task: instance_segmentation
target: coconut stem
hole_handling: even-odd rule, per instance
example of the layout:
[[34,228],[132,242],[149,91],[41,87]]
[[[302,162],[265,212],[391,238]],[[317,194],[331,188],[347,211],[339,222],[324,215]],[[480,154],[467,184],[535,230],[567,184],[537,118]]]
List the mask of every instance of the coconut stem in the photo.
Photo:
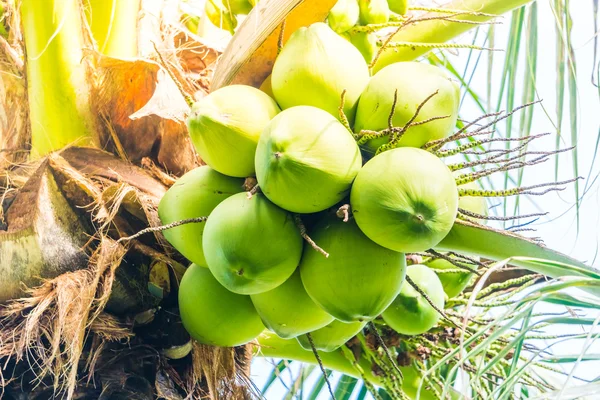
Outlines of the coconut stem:
[[402,381],[404,379],[403,375],[397,364],[393,358],[389,349],[385,343],[381,335],[378,327],[371,321],[368,325],[376,337],[386,356],[389,362],[392,366]]
[[305,226],[302,221],[300,216],[297,214],[294,215],[294,220],[300,232],[301,237],[310,244],[313,249],[323,255],[327,258],[329,257],[329,253],[328,253],[316,244],[310,237],[307,233],[306,227]]
[[381,396],[379,395],[374,386],[367,378],[365,374],[364,370],[358,363],[354,354],[351,349],[350,349],[345,345],[341,347],[341,349],[344,355],[353,366],[359,373],[364,384],[369,392],[375,400],[382,400]]
[[164,231],[172,228],[186,224],[193,223],[198,223],[205,222],[209,218],[204,216],[200,217],[192,218],[176,221],[172,223],[165,225],[154,227],[150,227],[143,229],[135,234],[130,236],[120,238],[115,242],[118,243],[125,241],[130,241],[148,233]]
[[463,214],[469,217],[477,219],[489,220],[498,221],[508,221],[521,219],[530,218],[540,217],[548,215],[548,212],[540,213],[536,213],[521,215],[501,217],[502,216],[492,216],[479,214],[460,208],[458,210],[460,214]]
[[354,136],[354,134],[347,118],[344,111],[345,101],[347,91],[348,90],[344,89],[341,94],[341,98],[340,105],[338,109],[339,113],[339,118],[341,122],[348,131]]
[[343,204],[336,212],[336,216],[341,219],[344,221],[342,222],[348,222],[349,218],[349,214],[350,206],[349,204]]
[[388,119],[388,129],[392,130],[394,127],[393,123],[393,119],[396,109],[398,97],[398,90],[397,88],[394,92],[394,94],[393,101],[390,113]]
[[404,47],[417,48],[421,47],[424,48],[439,48],[450,49],[467,49],[485,51],[503,51],[503,49],[490,48],[473,45],[469,44],[451,43],[424,43],[402,42],[391,42],[387,44],[388,48],[400,48]]
[[[458,268],[468,271],[479,276],[482,274],[475,269],[466,265],[455,259],[445,254],[437,252],[437,251],[430,249],[427,253],[432,256],[436,259],[442,259],[450,263]],[[468,260],[472,265],[476,265],[477,263],[473,261]]]
[[261,187],[257,184],[256,183],[247,193],[247,198],[250,199],[256,194],[259,192],[260,188]]
[[281,25],[280,33],[279,33],[277,45],[277,55],[279,55],[283,48],[284,44],[283,45],[284,39],[285,29],[286,23],[286,19],[284,19]]
[[[459,189],[459,196],[486,197],[504,197],[522,194],[533,195],[543,195],[549,192],[556,191],[561,191],[565,189],[565,187],[560,187],[561,185],[565,185],[584,178],[580,177],[576,177],[568,180],[557,182],[552,182],[528,186],[519,187],[503,190],[485,190],[463,189]],[[543,188],[548,187],[547,189],[540,191],[533,191],[533,189]]]
[[438,308],[424,291],[407,275],[405,278],[408,283],[426,300],[433,309],[441,315],[444,319],[448,321],[453,325],[458,328],[461,329],[461,327],[448,317],[444,312],[444,311]]
[[310,333],[306,333],[306,336],[308,340],[314,355],[317,361],[322,373],[332,399],[335,400],[335,396],[328,378],[328,376],[324,367],[322,361],[314,344],[312,337]]
[[[435,96],[440,92],[437,90],[430,95],[421,103],[420,103],[411,119],[400,129],[397,132],[393,131],[388,143],[381,146],[376,150],[376,155],[388,150],[394,148],[398,142],[404,134],[413,124],[415,120],[418,116],[423,107]],[[393,126],[391,129],[393,130]]]

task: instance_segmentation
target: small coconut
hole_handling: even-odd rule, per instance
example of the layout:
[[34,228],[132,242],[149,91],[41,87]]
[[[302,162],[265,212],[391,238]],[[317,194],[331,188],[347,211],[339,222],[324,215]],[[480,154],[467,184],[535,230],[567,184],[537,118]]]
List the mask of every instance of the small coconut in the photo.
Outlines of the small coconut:
[[[454,272],[443,272],[450,270],[460,270],[461,268],[442,258],[430,260],[424,263],[433,270],[437,274],[439,279],[448,298],[453,298],[459,295],[469,284],[474,274],[468,271]],[[478,266],[464,261],[461,263],[473,269],[477,269]],[[462,261],[452,256],[448,256],[459,263]]]
[[269,74],[265,80],[263,82],[259,88],[259,89],[272,98],[274,98],[273,91],[272,92],[271,74]]
[[297,106],[283,111],[269,123],[261,136],[256,153],[256,175],[261,190],[272,202],[289,211],[300,213],[314,213],[332,206],[344,198],[349,192],[352,183],[362,164],[360,151],[353,137],[344,126],[327,112],[311,106]]
[[382,24],[388,22],[390,15],[390,9],[388,5],[387,0],[358,0],[360,12],[360,25],[375,24]]
[[180,314],[184,326],[192,338],[201,343],[216,346],[231,347],[248,343],[255,338],[265,329],[249,297],[233,293],[224,288],[212,275],[208,269],[192,264],[185,273],[180,284],[178,296]]
[[280,110],[274,100],[266,94],[258,89],[249,86],[239,85],[233,85],[218,89],[194,104],[187,122],[192,141],[201,158],[211,167],[222,174],[235,177],[246,177],[254,174],[254,156],[259,137],[262,131],[268,123]]
[[[417,370],[416,365],[412,364],[408,366],[399,366],[403,376],[401,389],[408,397],[411,400],[417,399],[417,393],[421,385],[422,377],[421,373]],[[418,399],[421,400],[439,400],[439,396],[432,390],[428,388],[428,384],[423,384]],[[454,400],[459,398],[454,391],[451,390],[450,395],[448,399]]]
[[[243,191],[243,179],[230,177],[221,174],[207,166],[201,166],[185,174],[165,193],[158,206],[158,214],[162,224],[168,224],[186,219],[208,216],[217,205],[230,196]],[[205,222],[181,225],[162,232],[165,237],[170,244],[189,260],[203,267],[207,267],[202,246],[202,239]]]
[[206,0],[204,10],[207,17],[211,23],[217,27],[228,31],[233,34],[236,27],[238,23],[237,19],[233,13],[231,13],[223,3],[222,0]]
[[[336,350],[347,342],[361,331],[367,322],[352,322],[348,323],[337,320],[333,320],[331,323],[321,328],[310,333],[315,348],[320,351],[330,352]],[[296,338],[300,345],[306,350],[312,350],[308,337],[305,335],[301,335]]]
[[322,327],[333,321],[333,317],[325,312],[317,305],[312,300],[306,292],[302,283],[299,270],[296,270],[292,276],[284,283],[276,288],[269,291],[258,294],[251,295],[251,299],[265,326],[282,338],[292,338]]
[[[409,335],[418,335],[427,332],[436,325],[441,316],[418,291],[411,286],[408,282],[404,282],[401,291],[390,306],[382,313],[382,317],[389,326],[400,334]],[[444,306],[445,294],[441,283],[436,274],[431,269],[424,265],[420,264],[407,266],[407,275],[429,298],[438,309],[443,310]]]
[[308,105],[323,109],[338,119],[342,93],[346,90],[345,101],[343,109],[348,119],[353,122],[357,101],[369,80],[369,72],[368,67],[361,54],[353,45],[342,38],[324,23],[315,23],[308,27],[300,28],[293,33],[274,63],[272,74],[272,87],[275,98],[280,106],[284,109],[300,105]]
[[[235,15],[246,15],[252,10],[253,6],[248,0],[221,0],[225,2],[225,5],[229,5],[229,10]],[[212,0],[207,0],[210,1]]]
[[305,248],[300,267],[302,281],[309,296],[327,312],[343,322],[368,321],[378,316],[391,303],[398,293],[405,275],[406,265],[405,255],[382,247],[367,238],[351,218],[347,223],[334,216],[322,220],[310,233],[311,238],[322,248],[329,253],[328,259],[308,245]]
[[405,15],[408,10],[409,3],[408,0],[387,0],[388,5],[390,10],[395,13],[401,15]]
[[291,215],[270,202],[263,194],[256,194],[250,197],[245,193],[239,193],[228,198],[219,204],[210,215],[206,224],[203,237],[203,248],[208,267],[218,281],[230,291],[240,294],[257,294],[273,289],[285,282],[292,274],[298,265],[302,253],[303,241]]
[[357,175],[351,191],[351,204],[354,217],[358,225],[365,235],[378,244],[392,250],[408,253],[425,251],[437,245],[450,231],[456,218],[458,207],[458,193],[454,178],[446,165],[431,153],[420,149],[410,148],[399,148],[384,152],[367,162]]
[[335,31],[339,33],[343,33],[347,31],[359,22],[359,6],[357,0],[338,0],[332,9],[331,9],[327,19],[328,25]]
[[[429,96],[437,91],[438,93],[423,106],[414,122],[420,122],[435,117],[449,116],[447,118],[439,119],[409,128],[403,135],[397,143],[398,147],[420,147],[429,141],[440,139],[446,137],[452,132],[457,120],[460,94],[458,85],[452,80],[439,68],[428,64],[416,62],[399,62],[386,67],[375,74],[362,94],[358,105],[354,128],[357,133],[363,130],[379,131],[388,128],[388,123],[394,99],[394,94],[397,90],[397,100],[392,124],[396,127],[401,127],[407,124],[414,116],[418,107]],[[388,136],[368,141],[362,148],[366,153],[373,155],[379,147],[389,141]]]

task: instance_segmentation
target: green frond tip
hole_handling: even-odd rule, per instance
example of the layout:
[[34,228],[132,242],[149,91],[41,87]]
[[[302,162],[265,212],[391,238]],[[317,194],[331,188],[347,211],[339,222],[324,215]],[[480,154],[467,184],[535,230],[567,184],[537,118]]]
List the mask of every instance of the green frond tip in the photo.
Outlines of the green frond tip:
[[[442,242],[436,246],[436,250],[449,251],[454,251],[499,261],[511,258],[510,264],[523,268],[554,278],[559,278],[569,276],[578,276],[596,279],[600,280],[600,272],[575,259],[545,247],[531,240],[513,233],[498,230],[488,227],[464,221],[457,220],[450,232]],[[600,289],[590,289],[595,294],[600,296]]]

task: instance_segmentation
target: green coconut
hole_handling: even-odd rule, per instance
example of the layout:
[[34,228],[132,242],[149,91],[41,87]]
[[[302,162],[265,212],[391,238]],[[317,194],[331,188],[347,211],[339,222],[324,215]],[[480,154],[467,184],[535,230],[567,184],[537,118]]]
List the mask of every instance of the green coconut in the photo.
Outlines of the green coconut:
[[[397,143],[398,147],[420,147],[429,141],[440,139],[448,136],[454,129],[458,115],[460,96],[458,85],[452,80],[439,68],[428,64],[415,62],[398,62],[384,68],[375,74],[361,96],[357,110],[354,129],[357,133],[363,130],[379,131],[388,128],[388,123],[392,108],[395,90],[397,94],[397,102],[392,122],[394,127],[401,127],[407,124],[414,115],[419,105],[429,96],[437,91],[438,93],[423,106],[414,122],[421,122],[433,117],[450,116],[447,118],[439,119],[409,128]],[[379,147],[389,141],[388,136],[368,141],[362,148],[368,154],[373,155]]]
[[342,38],[324,23],[315,23],[307,27],[300,28],[292,34],[274,63],[272,74],[272,84],[273,92],[278,103],[283,109],[301,105],[308,105],[323,109],[338,119],[342,93],[346,90],[345,101],[343,109],[348,119],[352,122],[354,117],[358,100],[370,78],[368,67],[359,51],[350,43]]
[[208,0],[205,2],[205,6],[204,10],[207,17],[212,24],[224,30],[226,30],[233,34],[238,22],[236,17],[227,8],[224,4],[222,0]]
[[347,31],[359,22],[359,6],[357,0],[338,0],[332,9],[331,9],[327,19],[328,25],[335,31],[339,33],[343,33]]
[[[165,193],[158,206],[158,214],[162,224],[167,224],[186,219],[208,216],[217,205],[230,196],[243,191],[244,179],[229,177],[221,174],[207,166],[201,166],[190,171],[177,180],[175,184]],[[164,236],[170,244],[189,260],[203,267],[207,266],[202,247],[202,239],[205,222],[182,225],[163,231]]]
[[390,10],[395,13],[401,15],[405,15],[408,10],[408,0],[387,0],[388,5]]
[[381,24],[385,23],[389,21],[390,13],[390,9],[388,5],[387,0],[358,0],[359,7],[360,13],[360,25],[375,24]]
[[434,247],[446,236],[452,227],[456,217],[458,208],[458,193],[454,178],[446,165],[434,155],[424,150],[413,148],[397,148],[380,154],[367,162],[357,175],[351,191],[351,207],[356,222],[365,235],[380,245],[399,252],[422,252]]
[[[222,0],[225,4],[229,6],[229,10],[235,15],[240,15],[240,14],[244,15],[248,14],[252,10],[253,6],[248,0]],[[207,0],[210,1],[212,0]]]
[[203,248],[208,267],[219,282],[232,292],[240,294],[257,294],[273,289],[285,282],[292,274],[298,265],[302,253],[303,241],[291,215],[273,204],[263,194],[255,194],[249,198],[246,193],[240,193],[227,198],[215,208],[207,220],[203,237]]
[[[424,263],[433,270],[437,274],[439,279],[448,298],[454,298],[464,291],[464,290],[469,284],[474,274],[468,271],[458,272],[443,272],[451,270],[456,271],[461,269],[461,268],[442,258],[430,260]],[[473,265],[465,261],[463,264],[473,269],[477,269],[478,265]],[[461,260],[451,256],[450,257],[458,262]]]
[[261,190],[272,202],[289,211],[300,213],[314,213],[332,206],[348,195],[352,183],[362,164],[360,151],[353,137],[341,123],[325,111],[311,106],[297,106],[283,111],[271,121],[262,134],[256,152],[256,175]]
[[[418,335],[426,332],[436,325],[440,317],[440,315],[419,292],[405,281],[400,292],[389,307],[382,313],[382,317],[389,326],[400,334],[409,335]],[[441,310],[444,308],[445,294],[442,285],[435,272],[426,266],[421,264],[407,266],[407,275],[429,298],[437,308]]]
[[378,50],[377,39],[375,33],[363,32],[357,32],[355,33],[351,33],[349,36],[351,43],[360,51],[364,58],[366,62],[370,64],[373,60]]
[[276,288],[269,291],[258,294],[251,295],[252,301],[265,326],[282,338],[291,338],[323,327],[331,322],[334,318],[323,310],[313,302],[306,292],[302,283],[299,270],[296,270],[292,276],[284,283]]
[[216,346],[231,347],[244,344],[256,338],[264,329],[262,322],[252,303],[250,297],[233,293],[224,288],[213,276],[208,269],[192,264],[185,273],[181,281],[178,294],[180,315],[184,326],[192,338],[201,343]]
[[194,104],[187,122],[190,135],[193,143],[200,156],[210,167],[223,174],[235,177],[246,177],[254,174],[254,156],[260,134],[268,123],[280,110],[274,100],[266,94],[258,89],[249,86],[239,85],[233,85],[218,89]]
[[[403,376],[401,390],[412,400],[417,399],[417,393],[422,380],[422,376],[420,371],[418,371],[415,365],[411,365],[407,366],[399,366]],[[432,390],[427,388],[428,384],[424,384],[420,391],[419,398],[421,400],[439,400],[439,397]],[[453,391],[450,398],[454,400],[455,396]]]
[[329,253],[328,259],[309,246],[305,247],[300,267],[302,281],[309,296],[327,312],[343,322],[368,321],[378,316],[393,300],[399,292],[406,270],[406,262],[404,254],[393,251],[380,246],[368,239],[360,230],[352,218],[346,223],[333,215],[321,221],[310,233],[311,238],[322,248]]
[[263,82],[259,88],[262,91],[266,94],[273,98],[274,98],[271,81],[271,74],[269,74],[265,80]]
[[[315,348],[320,351],[330,352],[339,348],[361,331],[367,322],[359,322],[361,321],[347,323],[337,320],[332,320],[334,321],[321,328],[310,333]],[[312,350],[307,335],[301,335],[296,338],[300,345],[306,350]]]

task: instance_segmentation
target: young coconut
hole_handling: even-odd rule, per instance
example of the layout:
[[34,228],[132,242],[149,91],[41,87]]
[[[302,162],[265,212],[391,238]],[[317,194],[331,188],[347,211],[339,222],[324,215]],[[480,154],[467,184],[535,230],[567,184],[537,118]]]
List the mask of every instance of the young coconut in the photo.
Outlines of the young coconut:
[[[436,325],[441,316],[418,291],[411,285],[407,282],[403,282],[401,291],[388,308],[382,313],[382,317],[389,326],[400,334],[409,335],[418,335],[427,332]],[[443,310],[444,306],[445,296],[442,285],[436,274],[426,266],[421,264],[407,266],[407,275],[429,298],[439,310]]]
[[381,24],[385,23],[389,21],[390,14],[390,10],[388,5],[387,0],[358,0],[360,12],[360,25],[377,24]]
[[187,121],[189,132],[193,143],[200,156],[207,164],[220,173],[235,177],[246,177],[254,174],[254,157],[256,148],[261,132],[272,118],[279,113],[280,109],[272,98],[258,89],[249,86],[239,85],[233,85],[221,88],[211,93],[193,105],[191,113]]
[[[454,272],[443,272],[445,271],[454,270],[452,271],[460,270],[461,268],[442,258],[439,258],[424,262],[425,264],[436,273],[443,287],[443,289],[448,298],[453,298],[459,295],[469,284],[474,274],[468,271]],[[455,257],[449,256],[458,263],[473,269],[477,269],[478,266],[464,261],[461,263],[460,259]]]
[[390,10],[395,13],[401,15],[405,15],[408,10],[408,0],[387,0],[388,5]]
[[[336,350],[347,342],[356,335],[363,329],[367,322],[352,322],[348,323],[337,320],[333,320],[331,323],[321,328],[310,333],[315,348],[320,351],[330,352]],[[296,338],[300,345],[306,350],[313,350],[306,335],[301,335]]]
[[357,175],[351,191],[351,207],[356,222],[364,234],[379,245],[400,252],[422,252],[434,247],[446,236],[452,227],[456,217],[458,208],[458,193],[454,178],[446,165],[434,155],[424,150],[412,148],[399,148],[384,152],[367,162]]
[[273,203],[289,211],[299,213],[314,213],[332,206],[348,195],[352,183],[362,164],[360,151],[353,137],[339,121],[323,110],[308,106],[297,106],[283,111],[271,121],[262,134],[257,148],[255,164],[257,180],[262,191]]
[[303,241],[291,215],[273,204],[262,194],[255,194],[249,198],[247,193],[240,193],[227,198],[214,209],[207,221],[203,237],[203,248],[208,267],[218,281],[230,291],[240,294],[257,294],[273,289],[285,282],[292,274],[298,265],[302,253]]
[[393,300],[399,292],[406,270],[406,262],[404,254],[381,247],[367,238],[352,219],[347,222],[334,216],[323,219],[309,234],[317,244],[329,253],[328,259],[309,246],[305,246],[304,252],[300,266],[301,277],[305,288],[310,297],[327,312],[343,322],[368,321],[378,316]]
[[370,79],[368,67],[361,54],[353,45],[342,38],[324,23],[315,23],[306,28],[300,28],[293,33],[274,63],[272,74],[272,89],[278,104],[284,109],[300,105],[308,105],[321,108],[338,119],[342,93],[346,90],[345,101],[343,109],[348,119],[352,123],[359,97]]
[[[439,68],[428,64],[415,62],[399,62],[390,65],[377,72],[370,81],[360,98],[355,119],[354,131],[358,133],[362,130],[379,131],[388,128],[389,120],[394,100],[394,94],[397,90],[397,101],[392,122],[393,127],[402,127],[408,123],[415,114],[418,108],[426,99],[437,91],[435,95],[424,104],[414,122],[421,122],[434,117],[448,117],[435,120],[409,128],[396,143],[397,147],[420,147],[429,141],[440,139],[449,135],[455,127],[457,118],[460,98],[459,86],[452,80]],[[374,155],[380,146],[389,142],[389,137],[385,136],[367,141],[361,148],[369,155]]]
[[180,314],[184,326],[192,338],[203,344],[226,347],[238,346],[249,342],[257,337],[265,329],[249,297],[233,293],[224,288],[212,275],[208,269],[192,264],[185,273],[180,284],[178,296]]
[[265,80],[263,82],[259,88],[259,89],[272,98],[274,98],[274,95],[272,90],[271,75],[270,73]]
[[282,338],[292,338],[322,327],[332,322],[334,318],[315,304],[305,291],[298,269],[286,282],[272,290],[258,294],[250,295],[252,301],[265,326]]
[[[407,395],[409,399],[413,400],[417,399],[417,393],[421,384],[422,379],[422,375],[414,363],[413,365],[399,367],[403,376],[401,390]],[[419,396],[419,400],[439,400],[439,396],[434,391],[429,388],[427,384],[423,384]],[[457,400],[461,397],[451,388],[448,399],[453,400]]]
[[343,33],[347,31],[359,22],[359,9],[358,0],[338,0],[332,9],[331,9],[327,19],[328,24],[336,33]]
[[[177,180],[175,184],[165,193],[158,206],[158,214],[162,224],[168,224],[187,219],[208,216],[217,205],[230,196],[243,191],[244,179],[229,177],[221,174],[207,166],[201,166],[190,171]],[[207,267],[206,261],[202,247],[202,240],[205,222],[199,222],[182,225],[163,231],[164,236],[170,244],[189,260],[203,267]]]
[[236,27],[238,23],[237,19],[233,13],[223,4],[222,0],[206,0],[204,10],[207,17],[213,25],[221,29],[226,30],[233,34]]

